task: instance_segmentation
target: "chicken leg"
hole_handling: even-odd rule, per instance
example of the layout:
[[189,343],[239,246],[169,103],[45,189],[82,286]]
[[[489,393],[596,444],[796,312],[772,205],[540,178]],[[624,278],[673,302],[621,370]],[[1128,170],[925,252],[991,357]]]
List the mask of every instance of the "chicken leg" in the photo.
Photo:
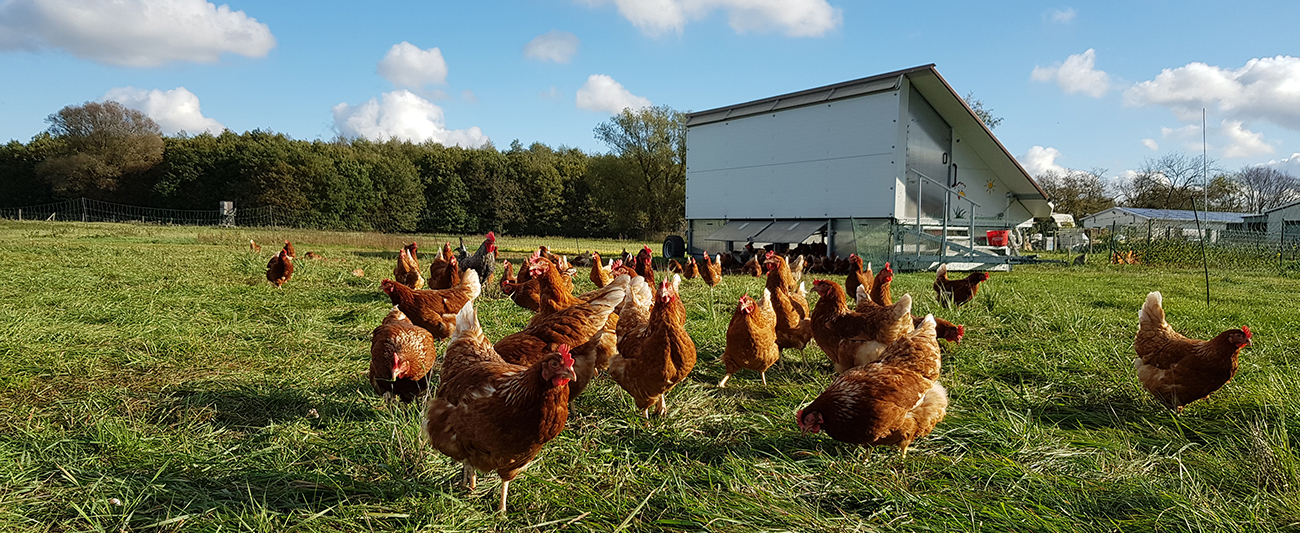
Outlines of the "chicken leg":
[[477,483],[477,477],[475,469],[467,463],[463,463],[462,478],[462,486],[471,491],[475,490]]
[[506,514],[506,500],[507,496],[508,488],[510,481],[506,480],[503,480],[501,490],[501,494],[498,508],[498,512],[502,514]]
[[655,412],[656,416],[666,416],[667,411],[666,402],[666,394],[659,397],[658,406]]
[[718,388],[725,388],[727,382],[730,378],[733,375],[729,373],[725,375],[725,377],[718,383]]

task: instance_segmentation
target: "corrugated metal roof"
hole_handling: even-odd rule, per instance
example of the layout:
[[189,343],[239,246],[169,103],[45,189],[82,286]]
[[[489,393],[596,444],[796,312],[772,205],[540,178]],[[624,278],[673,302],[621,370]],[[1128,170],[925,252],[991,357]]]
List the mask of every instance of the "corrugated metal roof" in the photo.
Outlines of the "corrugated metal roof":
[[825,227],[825,221],[800,220],[775,220],[770,226],[760,233],[754,236],[754,242],[777,243],[799,243],[821,230]]
[[1144,208],[1116,207],[1116,210],[1138,216],[1146,219],[1192,221],[1198,217],[1203,220],[1214,222],[1241,223],[1248,213],[1217,212],[1209,212],[1199,211]]
[[1295,201],[1297,202],[1292,202],[1281,206],[1264,211],[1263,214],[1271,213],[1277,211],[1287,209],[1295,206],[1300,205],[1300,201]]
[[746,242],[772,224],[772,220],[733,220],[726,223],[722,228],[705,238],[705,240],[739,242]]

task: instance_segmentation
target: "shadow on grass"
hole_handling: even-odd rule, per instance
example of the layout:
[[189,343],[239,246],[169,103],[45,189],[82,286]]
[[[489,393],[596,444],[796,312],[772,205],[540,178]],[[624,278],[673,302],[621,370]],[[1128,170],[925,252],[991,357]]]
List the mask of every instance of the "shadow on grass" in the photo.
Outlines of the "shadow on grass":
[[377,290],[373,292],[354,293],[344,297],[342,300],[353,303],[366,303],[383,302],[391,305],[391,298],[385,294]]
[[[326,424],[374,420],[379,414],[370,404],[359,400],[357,392],[360,388],[357,382],[350,380],[308,391],[296,389],[283,389],[271,384],[258,385],[246,384],[230,385],[213,383],[187,383],[165,394],[158,409],[165,423],[176,423],[177,413],[212,410],[212,423],[218,426],[243,429],[264,427],[272,424],[307,418]],[[210,384],[214,388],[204,388]]]
[[[298,471],[294,472],[270,469],[150,471],[108,468],[101,470],[81,470],[77,474],[91,478],[110,479],[119,487],[158,487],[140,492],[139,499],[128,503],[134,509],[122,523],[122,530],[147,530],[163,521],[192,522],[195,526],[213,520],[220,521],[234,516],[253,517],[265,522],[253,529],[263,530],[272,523],[284,524],[266,517],[277,515],[303,517],[318,511],[323,514],[331,509],[411,498],[426,501],[441,501],[442,506],[465,497],[442,483],[393,476],[383,480],[359,479],[342,475],[327,475]],[[72,524],[88,517],[73,506],[48,506],[40,510],[32,509],[30,517],[49,524]],[[406,524],[405,530],[415,526],[418,514],[407,515],[395,513],[384,520],[390,525]],[[113,511],[92,514],[98,519]]]
[[1035,408],[1036,417],[1042,422],[1063,429],[1083,429],[1087,430],[1108,429],[1120,429],[1131,430],[1133,422],[1152,415],[1164,415],[1159,411],[1152,411],[1153,403],[1138,401],[1131,397],[1113,396],[1104,399],[1090,396],[1066,403],[1041,404]]

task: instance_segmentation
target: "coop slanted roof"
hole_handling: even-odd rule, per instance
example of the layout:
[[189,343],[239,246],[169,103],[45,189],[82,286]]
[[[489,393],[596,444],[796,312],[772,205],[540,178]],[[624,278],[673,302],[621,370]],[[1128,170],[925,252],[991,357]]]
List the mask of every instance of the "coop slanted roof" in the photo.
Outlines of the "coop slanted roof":
[[1211,212],[1183,210],[1117,207],[1116,210],[1151,220],[1167,220],[1190,221],[1196,220],[1198,217],[1202,220],[1213,222],[1238,223],[1244,222],[1242,218],[1250,214],[1244,213],[1222,212]]

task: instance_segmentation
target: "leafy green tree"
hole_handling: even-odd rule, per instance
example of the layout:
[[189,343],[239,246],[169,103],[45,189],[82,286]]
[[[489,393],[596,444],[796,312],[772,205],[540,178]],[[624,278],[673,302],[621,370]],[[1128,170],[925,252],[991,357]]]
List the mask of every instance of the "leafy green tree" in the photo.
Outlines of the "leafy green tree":
[[597,204],[595,208],[608,213],[607,222],[603,226],[605,236],[639,236],[649,233],[646,229],[649,223],[648,215],[640,195],[629,194],[628,191],[638,190],[635,182],[636,172],[630,161],[613,154],[606,154],[591,157],[588,172],[584,180],[591,189]]
[[626,181],[632,187],[623,191],[623,195],[637,196],[636,217],[644,217],[644,225],[640,225],[643,234],[678,230],[684,218],[685,196],[686,115],[667,106],[655,106],[636,110],[626,109],[595,128],[595,137],[610,147],[613,153],[628,163]]
[[127,108],[116,102],[109,101],[103,103],[87,102],[79,106],[68,106],[46,118],[50,125],[47,131],[60,144],[56,154],[42,162],[37,169],[39,175],[50,183],[55,193],[66,197],[85,196],[100,199],[114,199],[114,192],[125,186],[133,185],[129,181],[140,176],[162,160],[164,145],[158,125],[142,112]]
[[232,200],[241,206],[248,196],[248,183],[241,176],[238,154],[244,141],[242,137],[227,129],[217,136],[207,133],[191,137],[187,136],[164,137],[164,153],[162,163],[154,168],[158,175],[152,182],[150,206],[180,209],[213,209],[219,201]]
[[1114,207],[1116,201],[1107,191],[1101,176],[1105,173],[1105,169],[1095,169],[1087,171],[1068,169],[1063,173],[1049,171],[1035,178],[1049,196],[1054,205],[1055,212],[1070,214],[1078,221],[1084,216]]
[[423,182],[426,206],[419,223],[419,231],[432,232],[466,233],[477,229],[477,220],[471,218],[468,208],[469,200],[469,192],[458,171],[464,152],[462,148],[447,148],[435,143],[427,143],[419,146],[417,158],[415,162]]
[[38,178],[37,167],[53,153],[59,144],[47,133],[40,133],[26,145],[14,140],[0,147],[0,206],[11,206],[15,207],[53,202],[53,192],[48,182]]
[[507,231],[518,234],[545,235],[556,235],[563,223],[564,203],[564,182],[567,176],[562,175],[559,169],[559,157],[551,148],[539,143],[534,143],[526,150],[516,140],[506,154],[509,176],[522,195],[520,209],[524,215],[506,227]]
[[485,233],[489,231],[500,231],[508,226],[516,226],[524,216],[523,199],[518,185],[507,177],[507,161],[505,156],[491,146],[478,149],[455,149],[464,150],[464,157],[459,164],[458,173],[466,187],[469,195],[467,206],[469,218],[476,222],[476,227],[466,228],[473,233]]
[[391,141],[383,144],[355,143],[350,147],[358,169],[364,174],[364,178],[352,181],[353,197],[364,200],[364,205],[358,206],[370,228],[385,231],[414,231],[426,203],[420,176],[417,168],[403,152],[403,143]]

